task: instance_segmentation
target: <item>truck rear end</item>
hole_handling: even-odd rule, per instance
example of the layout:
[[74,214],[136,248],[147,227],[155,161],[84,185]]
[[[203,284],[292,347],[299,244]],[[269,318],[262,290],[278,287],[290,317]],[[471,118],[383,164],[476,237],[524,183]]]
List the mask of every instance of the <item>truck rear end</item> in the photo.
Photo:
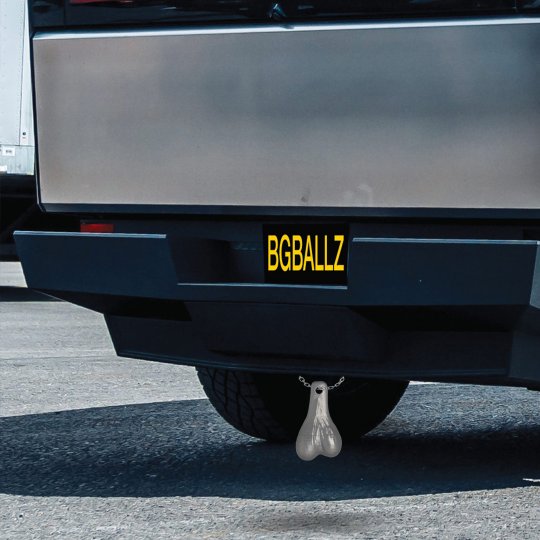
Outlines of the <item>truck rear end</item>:
[[[31,0],[33,64],[40,201],[42,210],[79,216],[82,228],[70,233],[19,232],[17,245],[29,286],[104,314],[118,355],[197,366],[211,401],[225,418],[245,432],[270,439],[289,438],[303,417],[295,398],[297,375],[347,377],[341,400],[376,411],[365,425],[350,430],[350,436],[368,431],[392,409],[410,379],[540,387],[540,268],[537,263],[540,228],[540,68],[540,9],[527,0],[347,2],[288,2],[191,0],[147,1]],[[288,398],[286,408],[271,393],[277,385]]]

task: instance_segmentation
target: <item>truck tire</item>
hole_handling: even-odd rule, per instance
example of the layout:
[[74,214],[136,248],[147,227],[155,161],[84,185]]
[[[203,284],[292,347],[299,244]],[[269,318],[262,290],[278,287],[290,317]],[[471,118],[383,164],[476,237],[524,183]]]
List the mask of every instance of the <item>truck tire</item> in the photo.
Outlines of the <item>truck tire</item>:
[[[217,412],[230,424],[237,429],[251,436],[275,442],[294,441],[307,413],[309,397],[309,390],[300,383],[297,376],[277,374],[271,374],[198,367],[197,374],[206,394]],[[358,439],[381,423],[390,413],[398,403],[408,385],[408,381],[369,380],[347,377],[343,384],[331,392],[329,400],[330,413],[344,440],[353,441]],[[336,377],[311,376],[305,375],[306,381],[324,380],[330,385],[337,381]]]

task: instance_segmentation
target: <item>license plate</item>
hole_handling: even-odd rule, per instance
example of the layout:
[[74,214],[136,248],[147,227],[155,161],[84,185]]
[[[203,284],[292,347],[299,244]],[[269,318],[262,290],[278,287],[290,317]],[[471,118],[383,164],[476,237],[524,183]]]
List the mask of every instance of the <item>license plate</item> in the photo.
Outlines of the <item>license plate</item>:
[[284,284],[312,284],[347,285],[348,241],[348,226],[341,224],[271,224],[263,226],[264,256],[264,269],[266,282]]

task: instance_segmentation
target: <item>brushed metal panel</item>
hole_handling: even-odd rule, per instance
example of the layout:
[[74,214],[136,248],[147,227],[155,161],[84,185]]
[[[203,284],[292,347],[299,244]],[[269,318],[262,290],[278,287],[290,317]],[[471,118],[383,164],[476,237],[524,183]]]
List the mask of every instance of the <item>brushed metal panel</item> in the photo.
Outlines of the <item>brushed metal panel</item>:
[[64,204],[155,204],[410,208],[540,208],[540,19],[513,18],[455,22],[268,27],[63,34],[39,34],[34,43],[41,192],[42,202]]

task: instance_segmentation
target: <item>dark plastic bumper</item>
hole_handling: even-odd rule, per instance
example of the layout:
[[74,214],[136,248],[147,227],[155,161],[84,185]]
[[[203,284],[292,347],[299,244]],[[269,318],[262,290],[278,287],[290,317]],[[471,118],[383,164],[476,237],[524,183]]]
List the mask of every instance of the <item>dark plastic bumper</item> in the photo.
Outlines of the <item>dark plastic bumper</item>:
[[170,237],[159,234],[98,234],[18,232],[15,239],[29,287],[104,313],[117,351],[120,355],[179,363],[269,371],[341,374],[371,377],[466,381],[534,386],[540,382],[540,267],[538,263],[538,245],[536,241],[384,239],[350,238],[347,286],[313,286],[273,285],[264,283],[262,250],[255,246],[243,251],[221,240]]

